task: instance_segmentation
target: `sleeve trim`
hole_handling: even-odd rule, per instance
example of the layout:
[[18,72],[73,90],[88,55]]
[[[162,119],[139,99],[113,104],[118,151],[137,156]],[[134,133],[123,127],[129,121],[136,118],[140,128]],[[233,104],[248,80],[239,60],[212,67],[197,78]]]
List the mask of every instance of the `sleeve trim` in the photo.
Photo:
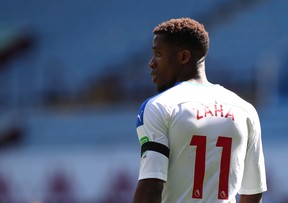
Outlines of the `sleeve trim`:
[[242,189],[237,193],[242,194],[249,195],[261,193],[267,191],[267,187],[261,187],[263,188],[253,189]]

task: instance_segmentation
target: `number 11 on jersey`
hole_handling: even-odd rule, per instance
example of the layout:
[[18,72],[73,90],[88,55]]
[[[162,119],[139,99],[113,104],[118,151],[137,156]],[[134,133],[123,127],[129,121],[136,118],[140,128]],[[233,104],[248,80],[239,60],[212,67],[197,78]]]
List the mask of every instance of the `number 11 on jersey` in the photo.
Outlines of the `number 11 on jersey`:
[[[194,181],[192,193],[192,198],[202,199],[203,195],[203,184],[205,175],[206,161],[206,143],[207,137],[200,135],[194,135],[190,143],[191,146],[196,146],[195,171],[194,169]],[[230,137],[219,136],[217,140],[216,147],[222,147],[222,151],[220,165],[219,183],[218,188],[218,199],[228,199],[228,186],[229,176],[230,162],[232,142],[232,138]]]

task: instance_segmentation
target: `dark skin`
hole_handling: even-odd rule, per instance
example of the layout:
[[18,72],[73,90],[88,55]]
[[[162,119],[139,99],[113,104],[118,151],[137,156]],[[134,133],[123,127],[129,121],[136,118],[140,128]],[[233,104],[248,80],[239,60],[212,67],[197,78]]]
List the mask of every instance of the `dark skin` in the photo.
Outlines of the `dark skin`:
[[[201,84],[207,84],[209,83],[206,77],[205,70],[205,66],[204,62],[201,63],[193,60],[192,56],[189,50],[179,47],[173,47],[167,43],[163,34],[156,34],[153,41],[153,56],[149,64],[152,70],[151,74],[153,83],[157,86],[158,91],[161,92],[166,90],[174,86],[177,82],[188,81]],[[161,203],[161,199],[164,181],[159,179],[154,179],[143,179],[138,182],[134,197],[133,203]],[[239,203],[262,203],[262,193],[251,195],[240,195]]]
[[135,194],[133,203],[160,203],[161,201],[161,196],[163,188],[163,181],[158,179],[143,179],[138,182]]
[[260,194],[248,195],[240,195],[240,198],[239,203],[262,203],[262,193],[258,193]]
[[155,35],[153,42],[153,56],[150,61],[149,65],[152,70],[151,74],[153,83],[155,83],[159,92],[165,91],[167,89],[172,87],[178,82],[184,81],[193,78],[192,70],[197,67],[190,68],[192,65],[192,61],[190,55],[190,51],[183,49],[179,47],[173,47],[167,43],[166,43],[164,35]]

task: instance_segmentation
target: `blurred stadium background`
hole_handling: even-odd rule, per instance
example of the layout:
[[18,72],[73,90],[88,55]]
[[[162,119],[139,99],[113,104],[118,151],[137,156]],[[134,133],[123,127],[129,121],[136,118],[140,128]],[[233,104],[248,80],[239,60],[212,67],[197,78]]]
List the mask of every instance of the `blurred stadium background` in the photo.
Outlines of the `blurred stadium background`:
[[135,128],[138,108],[145,99],[156,93],[150,81],[148,64],[151,55],[152,29],[162,21],[180,17],[192,17],[205,24],[210,34],[211,46],[207,61],[208,76],[212,82],[221,84],[234,91],[255,105],[262,121],[263,141],[265,151],[269,191],[264,195],[266,203],[288,203],[288,178],[287,139],[288,95],[288,0],[194,0],[171,1],[173,0],[119,1],[114,0],[98,1],[86,0],[80,1],[16,0],[1,0],[0,8],[0,203],[130,203],[136,185],[139,165],[139,146]]

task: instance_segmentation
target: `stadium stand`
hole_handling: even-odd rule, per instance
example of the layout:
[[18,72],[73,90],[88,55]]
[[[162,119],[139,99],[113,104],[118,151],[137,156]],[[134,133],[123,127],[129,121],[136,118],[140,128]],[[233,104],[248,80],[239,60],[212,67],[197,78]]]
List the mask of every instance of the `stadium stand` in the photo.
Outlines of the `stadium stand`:
[[[262,123],[264,147],[267,146],[267,161],[269,174],[273,174],[271,181],[287,180],[287,161],[276,159],[286,153],[285,148],[288,110],[287,103],[287,43],[288,29],[286,21],[288,17],[288,0],[207,0],[185,1],[160,0],[156,2],[151,0],[138,2],[130,0],[124,1],[97,1],[89,0],[80,2],[64,0],[56,3],[52,1],[27,1],[15,0],[1,3],[0,10],[0,101],[1,122],[10,119],[9,112],[13,112],[11,129],[17,129],[17,139],[10,139],[9,146],[0,151],[0,198],[11,198],[15,202],[32,201],[39,202],[53,192],[53,179],[57,184],[59,168],[63,176],[60,183],[73,183],[74,198],[99,203],[108,198],[103,196],[103,188],[116,187],[121,194],[121,182],[130,195],[134,183],[128,182],[126,174],[118,173],[120,167],[136,180],[139,154],[135,130],[135,119],[139,104],[149,96],[155,94],[154,86],[150,83],[148,63],[151,55],[151,31],[155,25],[164,20],[184,16],[196,18],[207,25],[211,39],[211,46],[207,62],[207,71],[213,82],[222,84],[237,91],[241,95],[257,105]],[[284,181],[277,195],[272,191],[267,194],[268,203],[280,203],[285,197],[288,186]],[[20,51],[5,58],[11,49],[7,49],[7,33],[12,41],[29,43]],[[15,48],[13,42],[8,47]],[[47,171],[52,172],[51,176],[47,175]]]

